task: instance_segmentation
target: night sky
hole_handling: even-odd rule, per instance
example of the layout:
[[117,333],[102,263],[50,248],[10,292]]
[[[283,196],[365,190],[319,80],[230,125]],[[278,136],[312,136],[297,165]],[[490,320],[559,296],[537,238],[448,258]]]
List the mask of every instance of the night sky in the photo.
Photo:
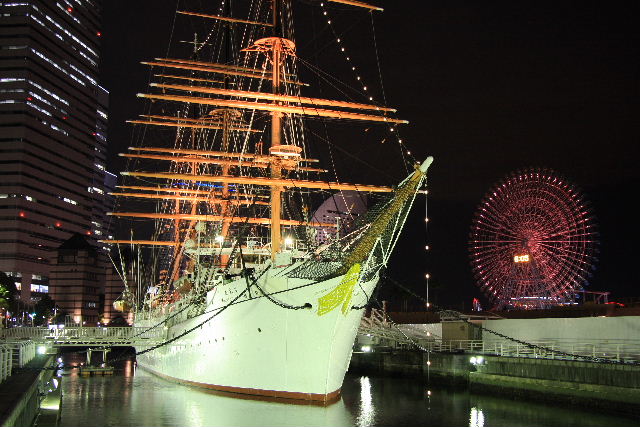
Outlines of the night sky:
[[[612,298],[640,295],[637,261],[637,208],[632,208],[637,189],[640,38],[636,10],[627,5],[608,2],[546,2],[377,1],[386,11],[373,14],[382,78],[380,85],[370,13],[332,4],[328,9],[372,94],[398,109],[398,117],[411,121],[400,129],[403,141],[416,159],[435,156],[429,177],[429,230],[424,227],[424,195],[418,198],[388,273],[424,294],[426,271],[432,275],[431,286],[441,304],[470,307],[471,299],[482,295],[473,283],[466,246],[474,209],[491,186],[512,171],[531,166],[553,168],[583,190],[597,219],[601,242],[599,260],[588,290],[612,291]],[[165,56],[177,1],[143,0],[130,1],[110,0],[104,2],[102,84],[111,92],[109,125],[110,169],[117,173],[124,165],[114,156],[130,144],[131,126],[123,122],[143,112],[143,104],[134,94],[148,90],[149,68],[138,62]],[[332,141],[363,161],[339,155],[338,168],[345,181],[394,184],[405,175],[397,146],[379,125],[340,125],[328,134]],[[309,19],[321,17],[316,1],[295,1],[297,19],[307,24],[296,33],[300,56],[309,61],[327,60],[321,67],[353,86],[357,86],[322,19],[312,26]],[[309,79],[311,86],[303,95],[338,98]],[[381,297],[399,301],[403,297],[399,290],[386,286]],[[181,2],[179,9],[204,10],[197,1]],[[178,19],[174,41],[179,31],[189,32]]]

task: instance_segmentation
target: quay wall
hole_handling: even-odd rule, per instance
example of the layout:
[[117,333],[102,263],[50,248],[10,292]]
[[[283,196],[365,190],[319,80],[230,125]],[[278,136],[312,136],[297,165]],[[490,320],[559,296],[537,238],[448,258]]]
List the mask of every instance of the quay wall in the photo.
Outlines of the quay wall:
[[354,352],[350,364],[349,371],[353,373],[401,376],[434,381],[442,384],[466,386],[469,380],[469,373],[473,370],[473,366],[469,362],[469,356],[461,354],[428,353],[419,351],[403,350],[404,351],[380,352]]
[[543,401],[577,404],[594,408],[640,416],[640,365],[630,365],[586,362],[582,361],[484,356],[484,363],[476,366],[476,370],[469,375],[469,385],[471,390],[477,392],[490,392]]
[[[429,353],[414,351],[393,351],[376,353],[353,352],[350,368],[350,372],[360,374],[403,376],[434,383],[458,386],[468,386],[473,392],[488,392],[559,404],[574,404],[608,411],[633,415],[640,415],[640,366],[576,361],[477,355],[471,352],[463,353]],[[483,358],[481,364],[473,365],[470,359],[475,356]]]
[[38,355],[22,369],[18,369],[0,385],[0,427],[20,427],[31,426],[39,413],[42,395],[46,393],[46,385],[52,378],[54,370],[44,368],[53,366],[54,355]]

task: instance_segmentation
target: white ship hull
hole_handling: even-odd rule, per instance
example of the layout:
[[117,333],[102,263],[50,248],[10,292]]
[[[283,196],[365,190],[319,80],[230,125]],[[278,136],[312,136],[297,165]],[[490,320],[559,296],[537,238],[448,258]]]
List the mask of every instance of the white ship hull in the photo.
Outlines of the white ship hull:
[[[139,355],[137,365],[163,377],[191,385],[222,391],[269,397],[300,399],[329,403],[339,397],[341,386],[351,358],[352,348],[364,309],[352,308],[365,305],[379,277],[353,287],[352,298],[336,308],[323,314],[318,313],[319,298],[329,293],[341,284],[344,275],[315,284],[312,280],[287,278],[283,274],[288,267],[269,270],[268,277],[259,279],[258,284],[268,294],[282,290],[288,291],[272,294],[273,300],[292,306],[300,306],[309,303],[312,307],[295,310],[278,305],[264,296],[254,287],[234,303],[211,319],[218,309],[227,305],[247,288],[247,281],[243,278],[218,286],[208,293],[205,313],[182,321],[166,328],[166,339],[170,340],[199,325],[195,330],[166,345]],[[149,327],[159,323],[171,313],[136,321],[136,325]],[[145,348],[140,346],[136,351],[144,352]]]

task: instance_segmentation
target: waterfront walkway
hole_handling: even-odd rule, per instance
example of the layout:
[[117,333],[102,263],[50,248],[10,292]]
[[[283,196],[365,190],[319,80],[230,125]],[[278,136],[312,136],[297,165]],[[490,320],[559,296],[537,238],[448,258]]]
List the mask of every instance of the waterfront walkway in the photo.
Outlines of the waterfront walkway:
[[42,354],[36,356],[22,368],[17,368],[10,376],[0,383],[0,425],[5,426],[25,426],[32,425],[33,421],[37,415],[40,403],[40,391],[43,374],[43,368],[50,366],[53,360],[52,355]]

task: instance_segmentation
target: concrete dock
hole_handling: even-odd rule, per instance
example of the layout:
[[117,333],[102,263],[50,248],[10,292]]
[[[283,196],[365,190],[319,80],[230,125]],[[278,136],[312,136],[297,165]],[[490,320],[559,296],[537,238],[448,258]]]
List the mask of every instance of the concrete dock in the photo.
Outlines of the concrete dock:
[[445,353],[425,352],[413,350],[394,350],[381,352],[354,352],[350,367],[350,373],[403,376],[435,383],[469,388],[472,392],[488,392],[559,404],[571,404],[640,417],[640,365],[585,362],[581,361],[489,356],[484,355],[478,356],[469,352]]
[[[20,427],[33,425],[39,413],[41,401],[41,394],[43,388],[51,379],[54,373],[54,369],[45,369],[52,367],[55,361],[53,355],[44,354],[35,356],[29,363],[22,368],[16,369],[13,374],[0,384],[0,427]],[[57,417],[57,407],[54,415]]]

